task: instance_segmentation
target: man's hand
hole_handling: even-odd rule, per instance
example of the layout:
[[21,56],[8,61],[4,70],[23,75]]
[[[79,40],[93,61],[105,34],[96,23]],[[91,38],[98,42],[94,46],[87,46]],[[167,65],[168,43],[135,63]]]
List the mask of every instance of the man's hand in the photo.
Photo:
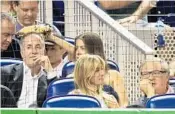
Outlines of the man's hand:
[[52,67],[49,59],[48,56],[37,56],[35,57],[34,58],[34,62],[35,62],[40,65],[48,72],[53,71],[53,68]]
[[140,82],[140,88],[143,93],[144,91],[144,94],[146,94],[148,98],[149,98],[155,95],[155,90],[150,80],[146,79],[142,79]]
[[127,17],[123,19],[117,20],[117,22],[120,22],[118,23],[124,26],[138,22],[136,21],[139,20],[139,16],[132,16],[134,15]]

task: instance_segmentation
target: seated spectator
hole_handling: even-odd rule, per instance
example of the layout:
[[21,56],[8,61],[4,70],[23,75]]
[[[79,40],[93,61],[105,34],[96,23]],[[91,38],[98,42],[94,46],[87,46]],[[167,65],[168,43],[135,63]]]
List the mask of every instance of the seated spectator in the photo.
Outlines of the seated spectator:
[[[18,0],[16,1],[11,1],[11,2],[13,6],[12,6],[14,10],[15,13],[16,11],[16,18],[17,18],[14,25],[15,26],[14,30],[16,31],[14,32],[17,32],[24,27],[34,25],[38,23],[36,22],[38,11],[38,7],[39,1],[26,1]],[[13,41],[11,44],[13,46],[12,50],[14,47],[16,51],[17,50],[19,53],[20,51],[20,47],[18,46],[18,42],[15,42],[18,41],[19,40],[14,37],[15,40],[17,41]],[[17,55],[11,54],[11,53],[9,50],[8,53],[3,56],[7,56],[11,55],[15,56],[19,56]]]
[[174,78],[175,78],[175,60],[171,62],[170,62],[169,66],[170,70],[170,76]]
[[[103,43],[101,39],[97,34],[93,33],[84,33],[86,34],[82,34],[76,37],[75,42],[75,56],[76,60],[78,60],[80,56],[84,55],[85,54],[89,54],[98,55],[106,61],[105,53],[104,52]],[[115,70],[111,70],[106,67],[106,71],[107,72],[105,78],[105,84],[108,85],[109,85],[114,88],[114,90],[118,93],[119,97],[119,103],[120,107],[124,107],[127,106],[128,102],[128,100],[126,90],[124,86],[124,81],[123,77],[119,72]]]
[[[58,78],[60,78],[61,75],[62,77],[62,69],[65,63],[69,62],[69,58],[66,56],[63,60],[63,56],[67,50],[67,52],[70,52],[71,47],[73,51],[73,47],[74,48],[71,44],[64,40],[64,37],[60,35],[59,31],[57,31],[57,29],[52,26],[47,25],[38,25],[38,27],[40,26],[41,29],[41,26],[44,30],[45,27],[46,31],[44,33],[47,38],[45,39],[46,55],[49,59],[54,72],[56,73]],[[35,30],[35,28],[32,29]],[[43,30],[41,30],[39,30],[41,31]]]
[[138,20],[143,18],[149,11],[151,9],[156,6],[156,0],[149,0],[133,1],[103,1],[99,0],[98,3],[102,8],[103,9],[105,9],[109,15],[111,15],[115,20],[117,19],[121,19],[119,20],[118,20],[120,24],[126,25],[129,24],[136,23]]
[[[79,57],[84,54],[89,54],[98,55],[104,59],[106,61],[104,52],[103,45],[101,38],[96,34],[92,33],[85,33],[80,35],[75,38],[75,46],[59,38],[52,37],[48,37],[48,39],[53,41],[57,44],[64,48],[68,53],[73,55],[75,56],[75,60],[78,60]],[[119,103],[120,107],[124,107],[128,105],[128,99],[125,87],[124,86],[124,81],[123,77],[119,72],[115,70],[111,70],[107,68],[106,67],[107,75],[105,77],[105,85],[110,85],[113,89],[114,87],[115,92],[117,92],[120,100]]]
[[67,63],[69,60],[67,58],[63,59],[63,55],[66,51],[65,49],[57,44],[53,41],[52,41],[46,40],[48,41],[45,41],[46,50],[46,54],[48,57],[52,66],[54,71],[58,72],[56,73],[58,78],[60,78],[61,75],[62,77],[62,69],[65,63]]
[[117,101],[113,96],[108,94],[103,91],[102,92],[103,83],[104,85],[105,69],[105,62],[102,58],[97,55],[85,55],[81,57],[77,60],[74,71],[75,86],[76,84],[77,88],[68,94],[79,94],[92,96],[98,99],[100,102],[103,108],[118,108],[119,106],[118,102]]
[[7,14],[3,13],[1,13],[1,38],[0,42],[1,46],[0,45],[1,51],[1,58],[16,58],[21,59],[21,55],[19,49],[19,44],[13,39],[15,32],[15,23],[13,17],[12,17]]
[[[17,104],[17,107],[21,108],[34,107],[41,107],[46,97],[47,88],[49,83],[56,78],[56,74],[55,74],[48,72],[53,70],[49,60],[47,56],[44,56],[45,51],[45,47],[44,36],[41,34],[32,32],[28,32],[28,33],[21,35],[20,48],[21,46],[21,53],[23,60],[23,64],[6,66],[5,67],[1,67],[1,84],[8,87],[13,93],[15,97],[15,100]],[[27,30],[30,30],[30,28],[26,27]],[[38,32],[37,28],[34,29]],[[25,29],[24,27],[21,31]]]
[[160,95],[164,94],[175,93],[175,89],[169,85],[169,69],[168,64],[164,61],[158,58],[152,58],[148,60],[147,60],[141,65],[140,70],[141,75],[140,86],[141,91],[143,92],[145,96],[144,96],[138,100],[136,104],[141,105],[139,106],[145,107],[146,103],[150,97],[152,97],[156,95]]

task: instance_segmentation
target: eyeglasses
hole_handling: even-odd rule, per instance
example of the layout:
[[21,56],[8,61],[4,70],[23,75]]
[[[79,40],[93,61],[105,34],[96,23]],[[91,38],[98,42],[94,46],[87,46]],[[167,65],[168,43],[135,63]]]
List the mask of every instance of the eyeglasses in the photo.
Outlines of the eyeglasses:
[[142,80],[143,79],[146,79],[150,77],[150,76],[155,77],[160,77],[164,75],[166,72],[167,74],[167,71],[163,71],[155,70],[156,71],[145,72],[141,72],[142,77],[141,75]]

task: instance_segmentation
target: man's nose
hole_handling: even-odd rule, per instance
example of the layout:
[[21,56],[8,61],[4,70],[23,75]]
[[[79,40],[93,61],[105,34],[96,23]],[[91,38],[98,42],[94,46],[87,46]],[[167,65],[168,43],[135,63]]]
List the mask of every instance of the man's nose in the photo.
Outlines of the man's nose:
[[27,10],[27,15],[30,16],[32,16],[32,11],[30,9],[28,12]]
[[32,48],[32,53],[35,54],[37,53],[37,50],[34,48]]
[[153,80],[155,78],[150,74],[148,79],[151,80]]

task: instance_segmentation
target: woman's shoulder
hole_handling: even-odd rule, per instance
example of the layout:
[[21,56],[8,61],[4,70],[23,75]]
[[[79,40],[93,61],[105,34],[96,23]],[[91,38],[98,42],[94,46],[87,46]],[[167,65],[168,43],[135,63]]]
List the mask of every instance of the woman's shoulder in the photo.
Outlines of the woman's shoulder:
[[75,89],[68,93],[69,94],[74,94],[79,95],[83,93],[78,89]]
[[111,100],[115,99],[116,100],[112,95],[108,94],[107,92],[103,91],[102,94],[103,98],[110,100]]
[[109,108],[119,108],[119,104],[113,95],[111,95],[105,92],[102,92],[102,96],[105,102]]

